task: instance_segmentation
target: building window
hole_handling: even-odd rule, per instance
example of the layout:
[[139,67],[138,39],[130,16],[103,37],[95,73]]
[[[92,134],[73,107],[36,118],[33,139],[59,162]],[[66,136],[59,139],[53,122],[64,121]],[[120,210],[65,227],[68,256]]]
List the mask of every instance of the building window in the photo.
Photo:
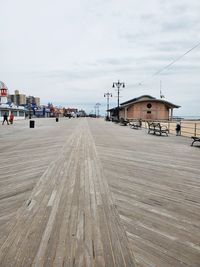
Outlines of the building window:
[[13,111],[13,115],[15,116],[19,115],[17,113],[17,111]]
[[2,116],[6,113],[8,115],[9,115],[9,111],[7,110],[1,110],[1,116],[4,117]]
[[24,111],[19,111],[19,115],[20,117],[24,117]]
[[151,114],[151,111],[147,111],[148,114]]
[[151,102],[150,104],[149,102],[147,105],[147,109],[148,107],[150,109],[152,106]]

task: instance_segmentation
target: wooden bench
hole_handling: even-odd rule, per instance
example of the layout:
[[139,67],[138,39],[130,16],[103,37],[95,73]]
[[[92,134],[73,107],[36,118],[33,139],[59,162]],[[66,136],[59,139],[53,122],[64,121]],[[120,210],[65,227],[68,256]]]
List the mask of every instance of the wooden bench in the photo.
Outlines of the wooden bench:
[[107,117],[106,115],[105,120],[106,121],[110,121],[111,120],[108,115]]
[[112,118],[112,122],[117,123],[121,122],[117,119]]
[[157,133],[161,136],[162,134],[166,134],[167,137],[169,132],[169,131],[167,127],[167,126],[159,124],[161,123],[153,122],[148,122],[148,134],[152,133],[152,134],[156,135]]
[[142,124],[141,121],[137,121],[139,122],[130,122],[129,124],[131,129],[141,129]]
[[195,142],[200,142],[200,137],[193,136],[191,137],[193,140],[191,145],[192,147]]
[[148,134],[153,133],[154,135],[155,131],[154,133],[155,129],[155,123],[151,122],[147,122],[148,124]]
[[124,120],[122,117],[119,122],[121,126],[127,126],[127,125],[129,122],[130,121]]

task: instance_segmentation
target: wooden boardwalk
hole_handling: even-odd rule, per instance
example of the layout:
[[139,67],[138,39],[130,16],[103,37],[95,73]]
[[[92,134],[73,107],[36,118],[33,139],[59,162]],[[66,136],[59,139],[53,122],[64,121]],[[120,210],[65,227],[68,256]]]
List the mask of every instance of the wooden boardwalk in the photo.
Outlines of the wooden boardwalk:
[[190,146],[191,140],[175,136],[163,137],[148,135],[145,130],[135,130],[98,119],[61,119],[58,124],[52,119],[37,119],[35,129],[28,129],[28,121],[19,121],[11,126],[0,126],[0,266],[82,266],[105,266],[110,267],[115,266],[172,267],[187,266],[200,267],[200,170],[199,166],[200,148]]

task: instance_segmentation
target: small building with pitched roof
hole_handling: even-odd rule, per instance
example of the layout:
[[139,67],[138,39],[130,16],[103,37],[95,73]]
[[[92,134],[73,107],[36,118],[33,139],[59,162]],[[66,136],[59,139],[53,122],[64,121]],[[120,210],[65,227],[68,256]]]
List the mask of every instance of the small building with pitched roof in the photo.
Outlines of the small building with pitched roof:
[[116,118],[119,113],[119,118],[122,118],[126,120],[140,120],[138,119],[147,120],[171,120],[173,117],[173,112],[174,108],[179,108],[180,106],[164,100],[162,99],[156,99],[156,98],[149,95],[142,95],[142,96],[129,100],[120,104],[119,108],[117,107],[109,110],[111,118]]

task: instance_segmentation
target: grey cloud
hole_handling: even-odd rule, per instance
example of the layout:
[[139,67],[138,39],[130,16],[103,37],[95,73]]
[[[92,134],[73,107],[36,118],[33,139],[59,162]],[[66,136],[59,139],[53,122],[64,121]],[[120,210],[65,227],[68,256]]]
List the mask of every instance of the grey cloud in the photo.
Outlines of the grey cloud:
[[167,32],[176,31],[180,31],[185,30],[194,26],[195,24],[195,22],[193,21],[186,20],[188,19],[186,18],[182,19],[180,19],[177,21],[178,20],[173,21],[169,21],[165,22],[161,25],[161,31]]
[[139,60],[137,59],[139,58],[129,57],[121,57],[123,58],[118,59],[120,58],[107,58],[101,59],[98,61],[96,61],[100,64],[102,64],[114,66],[120,65],[118,66],[123,65],[129,65],[134,63]]
[[184,39],[177,41],[179,40],[163,41],[159,42],[156,46],[156,50],[157,49],[160,51],[174,52],[181,51],[184,53],[188,49],[195,45],[193,40],[186,40],[184,37]]
[[125,39],[126,40],[131,43],[139,44],[144,42],[144,41],[150,33],[147,32],[147,33],[142,30],[140,32],[134,33],[123,33],[121,34],[121,38]]
[[175,65],[171,67],[165,71],[163,71],[163,75],[175,75],[179,73],[182,74],[180,75],[187,74],[196,73],[200,71],[200,64],[198,65],[197,65],[188,64],[184,66],[182,65]]
[[27,74],[37,77],[40,76],[40,78],[50,80],[57,83],[58,81],[62,83],[62,82],[69,81],[81,81],[89,79],[100,78],[106,76],[108,76],[113,73],[122,71],[123,70],[124,72],[129,69],[127,68],[120,68],[120,69],[116,67],[117,68],[108,69],[101,67],[103,68],[92,69],[94,70],[89,69],[81,70],[68,71],[62,70],[55,71],[37,72],[31,72]]
[[[0,53],[1,61],[0,71],[2,78],[7,85],[11,84],[13,88],[19,88],[41,96],[45,100],[50,98],[56,102],[58,98],[62,101],[85,100],[89,102],[99,96],[99,91],[109,87],[115,79],[120,79],[130,85],[122,92],[125,98],[129,91],[131,96],[130,86],[147,78],[150,85],[152,80],[159,84],[159,80],[162,76],[167,88],[177,87],[182,92],[177,95],[175,89],[172,94],[174,99],[181,99],[188,87],[195,81],[195,88],[199,89],[199,77],[200,47],[157,76],[153,75],[198,43],[200,28],[199,14],[200,0],[176,0],[170,1],[156,0],[151,2],[151,9],[146,0],[137,1],[127,0],[125,2],[113,0],[86,0],[68,1],[60,0],[56,3],[49,4],[48,0],[42,1],[36,0],[28,5],[26,0],[21,0],[20,3],[8,1],[4,1],[4,10],[0,18],[0,24],[6,24],[3,30]],[[40,9],[40,14],[35,21],[35,12]],[[30,4],[30,8],[25,13],[24,4],[27,8]],[[144,86],[137,88],[141,94]],[[199,90],[195,95],[199,100]],[[43,10],[46,16],[44,22]],[[28,23],[23,23],[25,18]],[[191,108],[190,102],[187,109]],[[23,38],[27,32],[27,38]],[[58,93],[55,95],[55,87]]]
[[199,0],[194,0],[190,1],[186,0],[174,0],[172,1],[161,1],[160,4],[161,7],[163,12],[165,13],[166,12],[173,15],[173,16],[178,14],[182,14],[183,15],[188,14],[191,10],[194,11],[198,10],[199,7],[200,9],[200,5]]
[[145,21],[149,22],[150,21],[154,21],[155,20],[155,16],[152,14],[142,14],[140,17],[141,22]]

